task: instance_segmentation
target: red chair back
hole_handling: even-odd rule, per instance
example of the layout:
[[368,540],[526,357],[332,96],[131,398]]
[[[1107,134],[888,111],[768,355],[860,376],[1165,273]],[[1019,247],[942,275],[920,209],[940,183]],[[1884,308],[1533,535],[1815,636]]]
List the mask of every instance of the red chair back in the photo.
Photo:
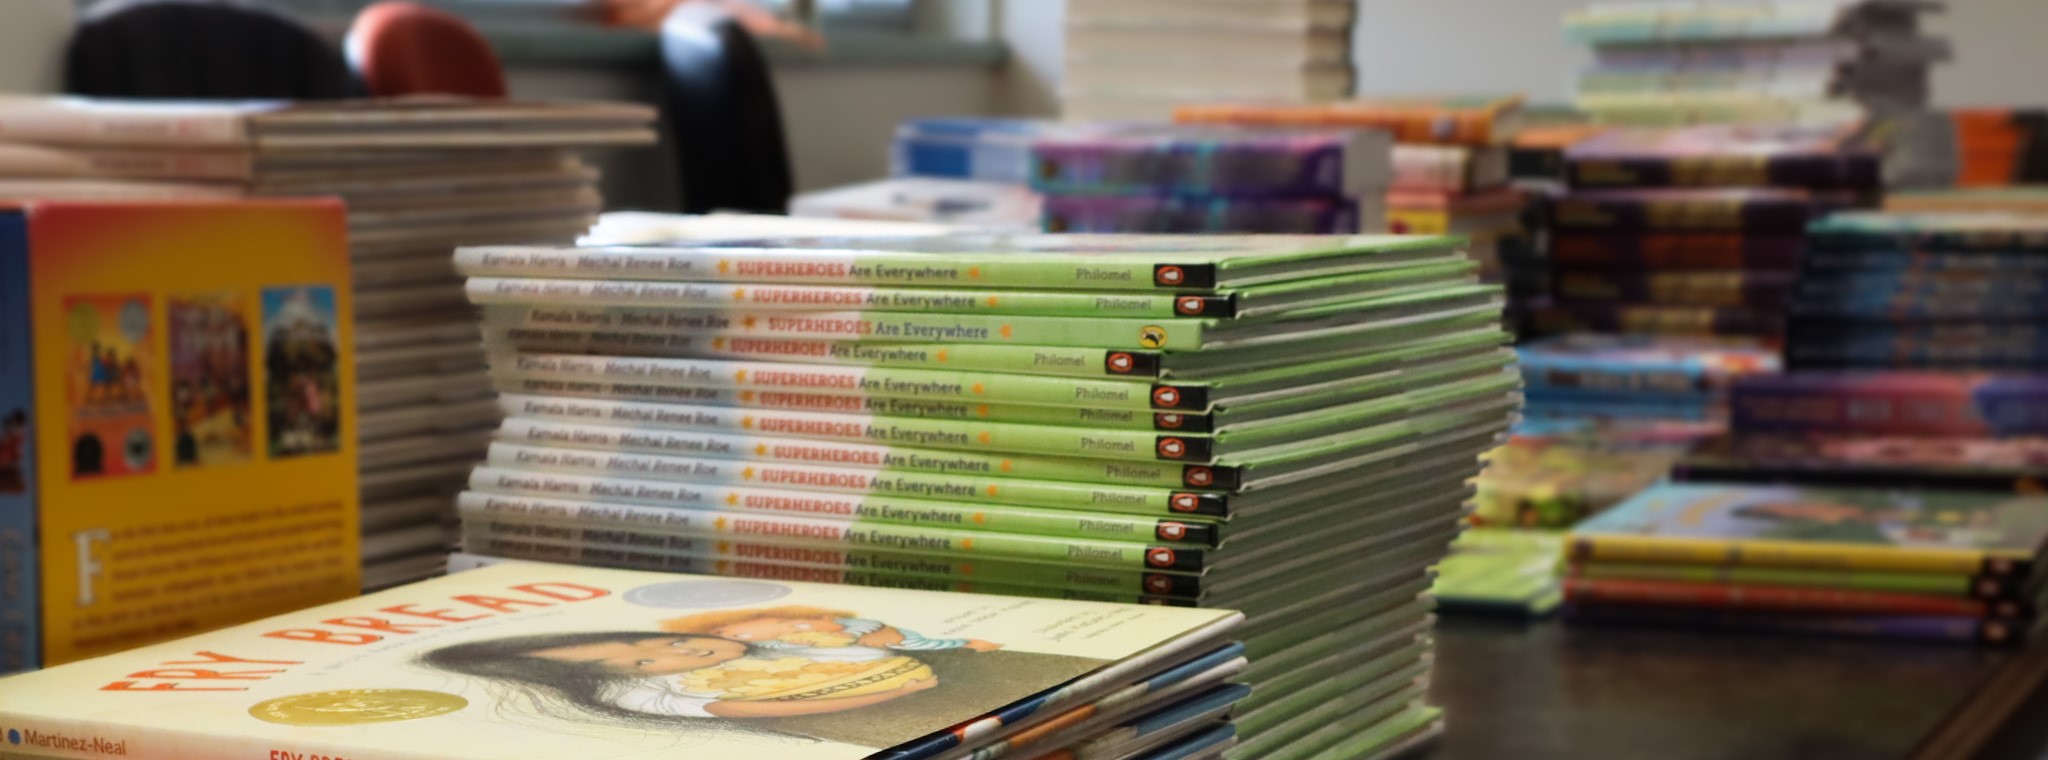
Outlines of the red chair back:
[[432,94],[504,98],[508,93],[503,70],[493,49],[473,25],[449,12],[409,2],[378,2],[360,11],[349,31],[345,47],[350,62],[370,96],[392,96]]

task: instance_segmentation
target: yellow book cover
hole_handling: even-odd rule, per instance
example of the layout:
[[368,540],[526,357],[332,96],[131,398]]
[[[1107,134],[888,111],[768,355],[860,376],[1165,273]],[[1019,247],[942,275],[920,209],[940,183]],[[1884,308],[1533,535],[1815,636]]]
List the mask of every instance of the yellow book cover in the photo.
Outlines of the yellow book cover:
[[359,575],[349,262],[342,208],[328,200],[182,203],[35,203],[0,210],[0,549],[0,672],[54,664],[176,637],[353,595]]
[[989,716],[1022,717],[1136,680],[1145,665],[1181,661],[1222,645],[1241,617],[1236,612],[687,576],[510,562],[195,637],[0,680],[0,755],[73,758],[125,756],[175,760],[262,758],[371,760],[677,758],[700,760],[835,760],[924,757],[971,745],[1001,730]]

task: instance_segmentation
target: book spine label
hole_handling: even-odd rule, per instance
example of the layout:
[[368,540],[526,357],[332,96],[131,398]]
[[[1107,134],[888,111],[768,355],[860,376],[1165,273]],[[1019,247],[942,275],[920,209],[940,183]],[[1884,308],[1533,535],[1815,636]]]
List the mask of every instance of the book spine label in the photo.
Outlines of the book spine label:
[[455,260],[458,271],[469,277],[539,277],[847,285],[903,285],[923,287],[1028,288],[1125,291],[1200,289],[1214,287],[1218,268],[1208,262],[1156,263],[1106,257],[1051,258],[1042,256],[901,254],[711,248],[697,249],[557,248],[485,246],[457,249]]
[[38,524],[36,423],[29,410],[36,409],[30,320],[29,263],[26,218],[19,212],[0,212],[0,675],[33,669],[41,665],[40,559],[38,555]]
[[1658,199],[1596,198],[1567,196],[1552,203],[1554,227],[1567,230],[1618,230],[1726,232],[1731,231],[1802,231],[1812,214],[1809,204],[1801,202],[1782,202],[1757,199]]
[[1559,266],[1643,269],[1790,271],[1800,266],[1803,238],[1798,235],[1747,235],[1736,233],[1683,233],[1619,234],[1560,232],[1552,236],[1551,257]]
[[484,307],[486,329],[535,329],[580,328],[622,333],[663,334],[686,331],[709,337],[745,337],[894,342],[954,342],[978,344],[1038,345],[1133,350],[1194,350],[1203,348],[1205,320],[1157,320],[1098,318],[1016,317],[899,313],[836,312],[756,313],[685,311],[640,308],[567,306],[552,307],[499,305]]
[[1989,604],[1970,599],[1891,593],[1852,589],[1744,584],[1608,579],[1578,577],[1565,579],[1565,597],[1574,603],[1617,604],[1845,613],[1974,617],[1998,616],[2007,618],[2017,616],[2018,608],[2010,603]]
[[1907,551],[1888,546],[1869,546],[1756,539],[1728,540],[1580,534],[1572,537],[1567,547],[1572,559],[1587,562],[1723,565],[1838,570],[1871,570],[1996,576],[2001,577],[2025,573],[2024,562],[1988,556],[1982,551],[1962,549],[1916,549]]
[[918,289],[736,283],[726,284],[693,282],[484,277],[470,277],[464,287],[471,302],[479,304],[564,305],[642,307],[685,309],[783,311],[858,310],[862,311],[1016,315],[1168,318],[1232,316],[1232,300],[1227,296],[1192,294],[1101,294],[1013,291]]
[[619,382],[543,379],[502,372],[492,374],[493,383],[500,392],[677,404],[687,404],[907,417],[1008,422],[1041,425],[1081,426],[1125,430],[1173,430],[1204,433],[1215,426],[1212,415],[1075,407],[1040,406],[796,392],[741,390]]
[[819,413],[506,395],[499,398],[506,415],[661,429],[781,436],[826,440],[991,452],[1033,453],[1134,461],[1212,462],[1213,440],[1204,436],[1001,423],[880,417]]
[[971,503],[1045,507],[1154,517],[1229,516],[1226,495],[1166,489],[1099,485],[898,471],[875,467],[847,467],[773,462],[756,459],[719,459],[529,446],[500,442],[491,445],[487,463],[497,467],[643,479],[672,480],[763,488],[778,488]]
[[473,471],[468,485],[479,493],[538,496],[711,511],[756,512],[840,521],[1107,540],[1151,542],[1215,546],[1220,526],[1204,520],[1165,520],[1109,513],[999,505],[965,505],[938,501],[880,496],[710,485],[697,481],[591,476],[485,466]]
[[740,391],[818,393],[870,398],[886,397],[967,402],[1076,406],[1144,411],[1202,411],[1208,407],[1208,388],[1202,385],[1052,378],[979,372],[961,372],[759,362],[524,353],[498,357],[497,368],[525,377],[585,381],[611,381]]
[[751,359],[953,371],[965,368],[986,372],[1084,378],[1121,377],[1152,379],[1159,375],[1162,362],[1159,352],[1079,348],[931,343],[896,343],[876,344],[835,340],[706,336],[685,332],[661,333],[616,332],[570,328],[551,329],[501,328],[486,331],[485,341],[497,350],[640,356],[664,356],[719,359]]
[[964,452],[683,430],[636,428],[604,424],[602,417],[577,417],[585,408],[558,406],[553,399],[527,397],[505,408],[517,411],[500,426],[499,439],[507,442],[611,451],[875,468],[890,472],[916,472],[1103,484],[1121,486],[1230,490],[1238,485],[1242,472],[1233,467]]
[[677,534],[696,537],[745,539],[814,546],[834,546],[927,555],[991,558],[1136,570],[1200,571],[1206,564],[1206,552],[1199,548],[1068,538],[1057,538],[879,524],[866,524],[740,512],[722,512],[468,492],[457,498],[466,526],[507,535],[552,536],[560,540],[591,536],[593,530],[650,536]]
[[[962,577],[857,569],[841,564],[826,565],[722,558],[742,551],[771,556],[838,557],[855,560],[885,556],[761,544],[722,543],[735,550],[727,553],[695,554],[637,545],[574,540],[565,541],[494,537],[478,531],[465,534],[465,544],[489,555],[478,559],[487,562],[496,558],[645,571],[952,592],[1194,607],[1197,599],[1191,595],[1157,594],[1125,589],[1137,582],[1121,582],[1116,588],[1097,588],[1079,584],[1050,583],[1034,585],[1012,581],[1008,574],[988,573],[998,580],[981,580],[973,565],[908,555],[878,563],[890,567],[961,567],[968,571]],[[1161,589],[1178,580],[1193,580],[1188,576],[1154,574]],[[1102,571],[1077,569],[1073,576],[1116,575]],[[1054,568],[1039,568],[1044,571],[1057,572]]]

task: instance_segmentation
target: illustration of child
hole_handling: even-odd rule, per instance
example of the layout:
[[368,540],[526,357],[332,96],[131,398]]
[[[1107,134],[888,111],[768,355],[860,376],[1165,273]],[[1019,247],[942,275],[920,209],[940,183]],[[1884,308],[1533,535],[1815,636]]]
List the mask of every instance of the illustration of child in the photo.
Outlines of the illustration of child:
[[764,609],[710,612],[662,621],[661,628],[672,632],[710,635],[747,642],[757,648],[782,651],[811,651],[861,647],[910,652],[962,649],[985,652],[999,649],[1000,645],[976,639],[934,639],[875,620],[862,618],[851,612],[804,606],[784,606]]
[[[525,691],[544,707],[567,708],[579,713],[636,721],[775,718],[825,714],[870,707],[937,686],[937,676],[920,664],[876,650],[846,654],[853,659],[833,660],[784,655],[759,649],[746,642],[712,636],[633,631],[534,635],[477,641],[440,648],[423,655],[421,664],[438,670],[509,685]],[[864,689],[820,690],[835,696],[802,694],[804,685],[871,672],[871,685]],[[777,692],[794,696],[749,699]]]

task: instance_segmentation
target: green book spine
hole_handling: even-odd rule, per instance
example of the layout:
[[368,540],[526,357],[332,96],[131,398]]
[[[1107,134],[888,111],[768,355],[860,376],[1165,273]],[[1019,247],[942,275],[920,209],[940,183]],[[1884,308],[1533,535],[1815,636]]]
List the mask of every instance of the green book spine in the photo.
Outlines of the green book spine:
[[1124,409],[1048,406],[777,391],[756,391],[662,385],[634,382],[594,381],[523,377],[508,372],[493,372],[493,384],[500,392],[670,404],[685,404],[903,417],[949,419],[1133,430],[1176,430],[1201,433],[1214,429],[1213,413],[1192,414]]
[[816,339],[741,337],[684,332],[656,333],[624,332],[565,327],[561,328],[495,328],[486,330],[485,340],[494,350],[641,356],[646,355],[880,366],[947,371],[971,370],[988,372],[1083,378],[1120,377],[1154,379],[1161,373],[1161,355],[1153,351],[1013,345],[929,343],[872,343]]
[[1011,315],[1132,317],[1158,319],[1234,316],[1234,300],[1228,295],[1149,293],[1008,291],[695,282],[531,278],[473,277],[466,284],[467,295],[476,304],[553,305],[721,310],[857,311]]
[[918,370],[813,364],[522,353],[496,357],[493,367],[516,376],[579,381],[614,381],[670,386],[775,392],[793,392],[986,403],[1084,406],[1109,409],[1181,411],[1202,411],[1208,406],[1207,386],[1195,384],[1148,383],[1141,381],[1089,380],[978,372]]
[[877,467],[826,466],[769,461],[754,458],[722,459],[532,446],[501,442],[490,445],[487,464],[504,468],[712,484],[938,500],[963,503],[1043,507],[1161,518],[1228,517],[1230,496],[1224,494],[1157,488],[1088,484],[893,470]]
[[1197,548],[1099,540],[1018,535],[885,524],[872,524],[781,516],[467,492],[458,497],[458,511],[479,529],[492,524],[518,526],[532,537],[574,538],[592,529],[653,537],[670,534],[959,557],[978,557],[1120,569],[1200,572],[1207,562],[1207,551]]
[[964,452],[690,430],[637,428],[606,425],[602,414],[579,416],[587,408],[560,406],[555,398],[509,398],[505,406],[510,417],[501,426],[498,440],[541,446],[559,446],[593,450],[872,468],[887,473],[929,473],[1178,489],[1230,490],[1238,484],[1241,473],[1237,467]]
[[1158,519],[1111,513],[987,504],[967,505],[934,500],[749,487],[730,487],[672,480],[594,476],[486,466],[475,468],[468,484],[475,492],[561,498],[706,511],[785,515],[839,521],[1106,540],[1213,546],[1219,541],[1220,525],[1197,519]]
[[[490,535],[495,532],[515,533],[530,527],[511,523],[491,523],[487,528],[464,532],[464,546],[470,552],[499,558],[663,572],[1019,596],[1194,606],[1199,598],[1197,576],[1075,568],[1068,570],[1024,563],[956,562],[937,558],[705,540],[681,536],[633,537],[621,542],[522,538]],[[756,555],[773,559],[733,559],[732,555]],[[787,560],[782,557],[800,557],[810,561]],[[870,565],[889,569],[859,569]],[[1021,566],[1023,575],[1011,572]],[[1160,593],[1134,589],[1159,589]]]
[[1080,257],[1058,258],[1025,254],[971,255],[810,250],[717,248],[632,250],[519,247],[480,247],[457,250],[456,269],[466,276],[499,276],[660,279],[693,281],[996,287],[1040,287],[1070,289],[1147,290],[1156,287],[1179,289],[1203,278],[1214,283],[1214,265],[1205,261],[1174,264],[1128,258]]
[[1135,461],[1211,462],[1214,453],[1211,438],[1197,434],[1162,434],[1008,423],[923,419],[613,401],[590,399],[504,395],[499,400],[507,416],[522,416],[658,429],[773,435],[814,439],[992,452],[1029,453]]
[[751,312],[695,311],[620,307],[495,305],[484,307],[484,325],[490,329],[545,329],[574,328],[649,334],[694,332],[707,336],[787,338],[900,342],[1035,345],[1143,350],[1197,350],[1204,346],[1204,333],[1216,321],[1108,318],[962,315],[848,311],[820,312]]
[[1589,562],[1572,565],[1572,575],[1595,579],[1650,580],[1702,583],[1804,586],[1975,598],[1977,585],[1974,576],[1963,574],[1896,572],[1873,570],[1829,570],[1763,567],[1630,564]]

